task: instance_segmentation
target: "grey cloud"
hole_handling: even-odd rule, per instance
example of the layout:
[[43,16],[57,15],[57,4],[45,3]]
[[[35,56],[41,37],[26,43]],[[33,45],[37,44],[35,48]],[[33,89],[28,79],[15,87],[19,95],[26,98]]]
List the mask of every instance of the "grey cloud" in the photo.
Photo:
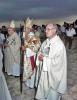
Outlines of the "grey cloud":
[[51,18],[56,18],[68,16],[72,15],[77,14],[77,0],[0,0],[0,21],[2,21],[14,19],[19,20],[24,18],[25,17],[29,16],[35,18],[48,18],[46,19]]

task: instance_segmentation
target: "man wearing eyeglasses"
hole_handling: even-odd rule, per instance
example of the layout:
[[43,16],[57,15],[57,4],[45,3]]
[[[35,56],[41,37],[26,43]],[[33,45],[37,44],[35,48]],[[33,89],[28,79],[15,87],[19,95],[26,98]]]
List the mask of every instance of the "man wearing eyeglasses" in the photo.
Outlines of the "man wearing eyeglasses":
[[35,98],[38,100],[61,100],[62,94],[64,94],[66,92],[67,86],[67,64],[66,51],[64,45],[59,37],[58,35],[57,37],[57,26],[51,23],[52,24],[48,24],[46,28],[46,35],[47,39],[42,43],[44,44],[42,44],[37,56],[36,64],[37,66],[36,81],[35,86],[36,84],[37,89]]

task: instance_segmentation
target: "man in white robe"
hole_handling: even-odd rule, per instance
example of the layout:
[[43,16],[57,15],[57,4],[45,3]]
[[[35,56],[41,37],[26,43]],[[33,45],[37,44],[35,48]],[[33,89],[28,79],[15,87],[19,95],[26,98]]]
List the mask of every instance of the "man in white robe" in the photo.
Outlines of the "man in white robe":
[[20,49],[21,43],[20,39],[15,30],[15,25],[14,21],[12,21],[8,29],[8,33],[9,35],[6,40],[5,45],[4,55],[5,59],[4,57],[5,61],[4,59],[5,63],[5,73],[6,71],[8,75],[19,76],[20,76]]
[[47,39],[45,40],[41,46],[41,47],[38,53],[36,64],[37,66],[36,81],[35,86],[36,84],[37,89],[35,98],[38,100],[60,100],[63,93],[64,94],[66,92],[67,86],[67,63],[66,52],[65,47],[61,40],[57,35],[56,31],[57,29],[56,25],[52,24],[48,24],[46,28],[46,35]]
[[2,56],[1,45],[0,47],[0,100],[12,100],[11,96],[8,89],[4,75],[2,71],[3,63],[2,65],[3,54]]

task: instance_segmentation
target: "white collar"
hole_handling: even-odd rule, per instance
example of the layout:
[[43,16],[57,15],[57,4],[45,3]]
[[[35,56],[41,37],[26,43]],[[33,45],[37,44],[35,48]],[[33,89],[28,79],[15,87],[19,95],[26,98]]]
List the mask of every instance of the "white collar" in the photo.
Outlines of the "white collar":
[[53,43],[59,39],[59,36],[55,35],[54,37],[49,40],[50,39],[47,39],[51,42],[49,43]]

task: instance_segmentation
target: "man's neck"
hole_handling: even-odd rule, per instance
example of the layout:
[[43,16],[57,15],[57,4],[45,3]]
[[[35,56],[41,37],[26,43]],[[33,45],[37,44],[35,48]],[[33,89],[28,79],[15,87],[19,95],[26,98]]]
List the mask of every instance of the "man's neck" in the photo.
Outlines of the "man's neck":
[[51,39],[55,37],[57,35],[55,34],[51,37],[48,38]]

